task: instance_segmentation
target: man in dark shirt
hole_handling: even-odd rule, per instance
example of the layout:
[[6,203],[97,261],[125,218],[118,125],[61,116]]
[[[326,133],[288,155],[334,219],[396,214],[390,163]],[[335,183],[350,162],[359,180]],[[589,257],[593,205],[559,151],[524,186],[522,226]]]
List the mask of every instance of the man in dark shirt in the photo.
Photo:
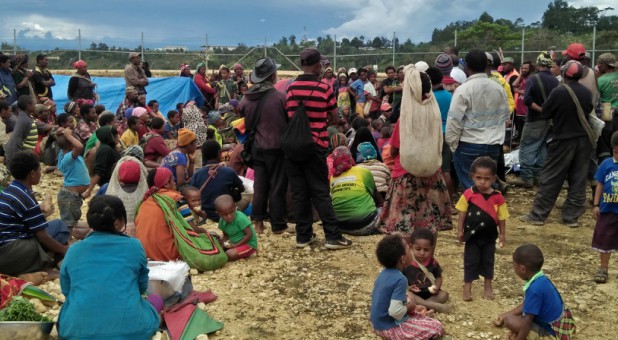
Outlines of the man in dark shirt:
[[550,68],[553,61],[547,56],[542,56],[537,59],[537,63],[539,72],[528,79],[526,89],[524,96],[524,103],[528,108],[528,114],[522,130],[519,158],[520,158],[520,173],[519,177],[513,184],[520,187],[531,188],[540,175],[546,156],[546,141],[548,132],[550,128],[550,121],[542,111],[542,106],[553,89],[557,87],[559,83],[555,76],[551,75]]
[[34,90],[36,94],[37,98],[48,98],[53,101],[52,87],[55,85],[55,81],[51,73],[48,68],[48,59],[46,55],[40,54],[36,58],[36,66],[33,72],[33,76]]
[[594,147],[586,130],[580,121],[577,106],[569,91],[571,89],[580,105],[586,118],[593,108],[592,92],[577,81],[583,76],[584,67],[578,61],[570,61],[563,66],[561,71],[565,84],[554,89],[542,106],[543,116],[553,120],[554,127],[548,145],[548,156],[542,171],[540,179],[540,185],[530,213],[521,217],[522,221],[537,225],[543,225],[554,205],[562,188],[564,181],[568,179],[568,194],[562,209],[560,222],[570,227],[578,227],[577,219],[585,212],[586,190],[586,182],[590,157]]
[[[255,222],[254,230],[258,233],[262,233],[264,229],[263,221],[269,217],[273,232],[277,234],[288,231],[285,219],[286,215],[286,205],[281,203],[281,198],[286,196],[288,181],[284,166],[284,157],[281,147],[280,138],[287,125],[288,118],[285,106],[286,97],[284,93],[275,90],[274,85],[277,80],[277,64],[270,58],[264,58],[257,61],[251,75],[251,80],[254,84],[239,105],[239,111],[245,118],[246,131],[250,134],[254,129],[254,141],[251,149],[254,161],[253,168],[255,173],[252,218]],[[261,104],[261,111],[257,111]]]
[[336,101],[332,88],[318,79],[322,69],[322,56],[316,48],[306,48],[301,53],[300,59],[303,72],[288,88],[286,100],[286,108],[291,119],[300,102],[304,103],[316,150],[307,150],[310,154],[305,162],[299,162],[286,158],[286,167],[293,194],[297,247],[302,248],[308,246],[316,240],[316,235],[313,231],[312,225],[313,221],[311,207],[313,202],[322,222],[326,239],[326,248],[336,250],[350,247],[352,242],[342,236],[333,208],[330,195],[326,157],[329,144],[327,126],[327,119],[330,115],[331,123],[336,122],[338,115]]

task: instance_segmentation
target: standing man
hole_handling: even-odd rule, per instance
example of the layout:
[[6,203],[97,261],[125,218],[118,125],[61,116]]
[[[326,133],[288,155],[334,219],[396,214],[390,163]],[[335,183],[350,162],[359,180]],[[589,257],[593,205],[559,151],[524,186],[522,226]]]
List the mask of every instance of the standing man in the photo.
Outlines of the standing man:
[[[254,131],[254,140],[252,148],[254,163],[253,168],[255,172],[252,218],[255,222],[254,228],[257,233],[264,233],[264,220],[270,216],[270,221],[273,233],[278,234],[289,231],[285,220],[286,216],[286,205],[281,203],[281,198],[286,196],[288,182],[285,170],[284,156],[281,149],[280,138],[287,125],[286,98],[285,94],[274,89],[277,78],[277,65],[272,58],[262,58],[257,61],[251,75],[251,80],[254,85],[250,88],[245,97],[239,104],[239,111],[245,118],[246,132]],[[257,111],[261,105],[261,111]]]
[[[618,112],[618,72],[616,72],[618,65],[615,55],[608,53],[604,53],[599,56],[597,60],[597,67],[599,71],[599,76],[597,82],[601,105],[603,112],[615,121],[614,115]],[[606,158],[612,157],[611,136],[618,127],[614,127],[616,123],[608,122],[605,126],[601,137],[598,142],[597,151],[597,156],[600,164]]]
[[520,217],[521,221],[536,225],[543,225],[550,213],[566,179],[569,185],[567,196],[561,211],[560,223],[570,227],[575,227],[579,226],[577,219],[585,212],[586,190],[586,183],[590,158],[593,151],[593,146],[587,131],[579,120],[579,114],[576,106],[568,90],[568,86],[575,95],[584,113],[590,113],[593,108],[591,92],[579,81],[583,75],[584,66],[576,61],[570,61],[562,67],[562,74],[565,85],[555,88],[542,106],[543,116],[553,120],[553,131],[550,136],[551,141],[548,145],[548,154],[540,178],[540,185],[529,214]]
[[593,104],[595,108],[598,101],[598,91],[596,77],[593,70],[582,62],[587,59],[585,46],[579,43],[574,43],[567,46],[569,47],[561,53],[566,56],[566,60],[574,60],[582,63],[583,70],[583,74],[579,81],[579,82],[591,91],[592,95]]
[[322,56],[316,48],[305,48],[300,56],[303,73],[289,86],[286,99],[286,106],[288,117],[292,118],[301,101],[304,103],[315,145],[315,151],[308,150],[311,154],[305,162],[297,162],[286,158],[286,167],[293,194],[295,220],[297,224],[296,229],[296,234],[297,247],[302,248],[308,246],[316,240],[316,235],[313,231],[312,224],[313,220],[312,215],[311,203],[313,203],[318,212],[323,225],[326,239],[326,248],[335,250],[347,248],[353,245],[351,241],[342,236],[333,208],[330,195],[326,157],[329,144],[327,128],[329,117],[331,122],[336,122],[338,116],[336,99],[330,86],[319,81],[322,69]]
[[478,50],[472,50],[465,56],[466,71],[469,77],[455,92],[449,109],[446,127],[445,139],[454,153],[454,160],[455,170],[461,185],[465,189],[472,187],[473,182],[469,174],[471,165],[476,158],[483,156],[488,156],[498,162],[500,151],[504,142],[506,125],[510,112],[505,91],[498,83],[490,79],[486,71],[488,60],[485,52]]
[[538,181],[540,175],[545,161],[547,150],[546,142],[551,124],[549,117],[544,113],[542,108],[549,95],[559,84],[557,78],[550,72],[550,68],[553,62],[548,56],[540,56],[537,60],[538,73],[530,77],[526,84],[526,90],[523,96],[524,104],[528,107],[528,112],[522,129],[519,158],[520,156],[520,173],[519,177],[513,184],[516,186],[527,188],[532,188],[534,183]]
[[33,75],[34,91],[40,103],[46,98],[53,100],[52,86],[55,86],[55,81],[51,73],[47,67],[49,62],[47,56],[42,54],[38,54],[36,58],[36,66],[33,71]]
[[11,106],[17,99],[17,90],[12,71],[10,65],[11,64],[9,55],[0,55],[0,97],[4,97],[4,100]]
[[511,83],[511,87],[514,93],[515,107],[515,115],[513,123],[514,123],[516,133],[513,133],[513,138],[519,140],[520,140],[522,130],[528,110],[528,109],[524,102],[524,96],[529,76],[535,71],[534,66],[531,61],[524,61],[520,68],[520,75]]
[[[507,82],[511,87],[512,92],[515,98],[515,102],[517,99],[517,95],[514,90],[513,83],[520,75],[514,65],[514,59],[511,57],[505,57],[502,61],[502,75]],[[522,63],[523,66],[523,60]]]
[[141,65],[141,54],[136,52],[131,52],[129,55],[129,59],[130,63],[125,66],[124,72],[124,76],[127,88],[133,86],[137,90],[139,94],[143,94],[147,93],[145,87],[150,83]]

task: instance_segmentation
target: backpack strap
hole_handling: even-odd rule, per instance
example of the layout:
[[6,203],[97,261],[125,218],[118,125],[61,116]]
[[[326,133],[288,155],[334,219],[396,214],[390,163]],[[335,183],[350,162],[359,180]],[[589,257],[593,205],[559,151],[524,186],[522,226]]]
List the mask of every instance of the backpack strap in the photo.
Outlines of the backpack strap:
[[200,195],[206,187],[209,182],[215,177],[216,177],[218,169],[222,167],[224,165],[218,164],[217,165],[213,167],[208,169],[208,172],[209,176],[202,186],[199,189]]
[[543,84],[540,78],[539,74],[535,74],[534,77],[536,80],[540,88],[543,100],[544,103],[547,99],[547,97],[545,89]]
[[561,85],[564,86],[574,102],[576,106],[579,120],[582,126],[586,132],[590,141],[594,148],[596,148],[597,142],[595,137],[591,126],[587,119],[587,118],[584,112],[576,95],[572,89],[568,84]]

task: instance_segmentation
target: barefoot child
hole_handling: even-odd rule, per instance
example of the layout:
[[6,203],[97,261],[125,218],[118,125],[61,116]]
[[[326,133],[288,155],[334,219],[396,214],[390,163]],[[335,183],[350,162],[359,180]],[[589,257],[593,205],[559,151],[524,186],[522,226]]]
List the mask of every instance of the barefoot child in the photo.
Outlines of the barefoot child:
[[194,229],[199,225],[201,221],[205,221],[207,216],[205,212],[201,210],[201,193],[199,189],[189,185],[187,185],[182,187],[181,193],[189,208],[191,212],[191,221],[187,220],[187,221]]
[[512,333],[508,339],[559,339],[568,340],[575,332],[575,325],[570,310],[564,306],[561,296],[553,284],[541,271],[544,260],[542,251],[536,245],[526,244],[517,248],[513,254],[513,268],[518,277],[526,282],[523,288],[524,294],[524,302],[512,310],[500,315],[495,322],[496,326],[508,328]]
[[505,200],[501,193],[491,188],[496,179],[497,165],[495,161],[488,157],[479,157],[473,163],[470,170],[474,185],[463,193],[455,208],[459,211],[458,228],[458,237],[460,242],[465,242],[464,255],[464,277],[463,300],[468,301],[472,300],[471,291],[472,282],[478,279],[480,275],[484,277],[484,298],[493,300],[494,296],[492,282],[494,274],[494,266],[496,242],[498,235],[498,227],[501,247],[505,245],[505,223],[509,215]]
[[[407,279],[402,273],[407,264],[412,261],[412,256],[408,245],[400,235],[387,235],[377,245],[376,253],[378,260],[385,268],[381,271],[376,280],[373,287],[370,319],[375,333],[383,339],[433,339],[444,335],[444,330],[442,325],[439,321],[424,315],[418,311],[413,299],[407,299],[406,293],[408,285]],[[425,310],[421,305],[418,310]]]
[[236,205],[231,195],[221,195],[215,199],[214,205],[217,213],[220,217],[218,228],[223,231],[223,235],[224,246],[229,260],[232,261],[251,256],[256,251],[258,246],[257,241],[257,237],[250,220],[246,215],[236,209]]
[[57,141],[61,151],[58,156],[58,170],[63,174],[64,182],[64,186],[58,191],[57,200],[61,219],[71,230],[75,227],[79,228],[81,232],[86,233],[90,227],[85,223],[78,224],[82,214],[81,209],[83,202],[82,194],[88,189],[90,183],[90,179],[87,166],[82,155],[83,147],[82,143],[76,138],[71,128],[59,128],[57,132],[58,137]]
[[409,244],[412,254],[412,262],[404,269],[404,274],[407,278],[409,286],[408,290],[412,292],[416,304],[423,306],[430,310],[432,309],[437,312],[444,313],[450,311],[450,306],[445,304],[449,297],[446,291],[441,290],[442,282],[442,270],[439,264],[433,256],[435,249],[435,238],[432,232],[425,228],[421,228],[414,231],[411,236]]
[[595,179],[598,181],[595,192],[593,213],[596,223],[592,241],[592,248],[600,253],[600,268],[593,278],[596,283],[606,283],[608,279],[608,269],[611,252],[618,252],[618,195],[616,195],[615,184],[618,179],[618,169],[618,131],[611,136],[611,144],[613,151],[613,157],[602,162],[595,175]]

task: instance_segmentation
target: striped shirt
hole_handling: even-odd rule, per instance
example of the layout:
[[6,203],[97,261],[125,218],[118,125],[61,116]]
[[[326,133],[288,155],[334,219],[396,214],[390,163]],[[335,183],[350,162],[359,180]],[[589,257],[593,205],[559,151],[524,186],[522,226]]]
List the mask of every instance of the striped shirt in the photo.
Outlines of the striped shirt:
[[33,193],[17,181],[14,181],[0,193],[0,246],[4,245],[17,239],[28,239],[34,237],[35,232],[46,229],[47,223],[38,203],[34,198]]
[[313,137],[315,143],[324,148],[328,148],[329,142],[327,127],[327,117],[329,112],[337,108],[337,102],[332,89],[329,85],[319,81],[315,75],[303,74],[290,84],[287,92],[286,101],[286,109],[288,113],[288,117],[293,117],[294,113],[298,106],[300,101],[304,101],[306,111]]
[[23,149],[26,150],[35,150],[38,139],[38,131],[37,126],[35,121],[33,119],[31,126],[31,127],[26,137],[23,141]]

